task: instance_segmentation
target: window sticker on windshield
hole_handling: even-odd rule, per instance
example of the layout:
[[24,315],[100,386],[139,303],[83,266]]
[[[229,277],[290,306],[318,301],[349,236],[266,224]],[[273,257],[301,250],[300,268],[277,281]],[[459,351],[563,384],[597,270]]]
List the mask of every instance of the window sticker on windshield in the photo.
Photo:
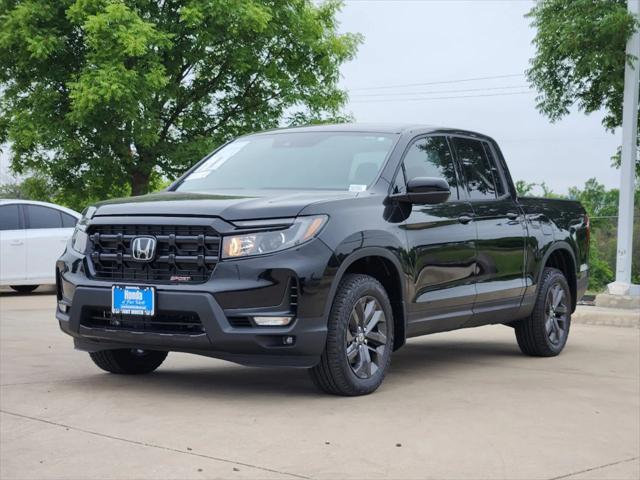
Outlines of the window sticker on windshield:
[[206,177],[213,171],[214,171],[225,163],[229,159],[235,155],[249,143],[248,141],[235,141],[223,148],[218,152],[210,157],[191,174],[184,181],[201,179]]
[[389,139],[387,137],[379,136],[380,137],[372,136],[366,136],[365,138],[368,140],[380,142],[387,142]]
[[362,192],[366,190],[366,185],[352,184],[349,187],[349,191],[352,192]]

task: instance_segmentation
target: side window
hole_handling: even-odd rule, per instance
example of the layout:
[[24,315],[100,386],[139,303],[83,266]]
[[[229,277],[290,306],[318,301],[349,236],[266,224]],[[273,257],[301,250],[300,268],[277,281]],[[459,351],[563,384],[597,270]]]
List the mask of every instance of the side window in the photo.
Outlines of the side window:
[[28,220],[29,229],[62,228],[62,221],[60,211],[51,208],[35,205],[26,205],[26,212]]
[[451,190],[451,195],[450,200],[455,200],[459,199],[458,188],[458,183],[452,155],[445,137],[435,136],[420,139],[414,142],[410,147],[404,159],[404,168],[407,181],[419,177],[428,177],[443,178],[449,183]]
[[498,197],[500,197],[506,193],[507,193],[507,189],[505,185],[505,182],[500,172],[496,159],[493,154],[493,151],[488,143],[484,142],[484,146],[486,154],[489,160],[492,171]]
[[483,146],[482,142],[476,140],[464,138],[453,138],[453,142],[460,161],[469,190],[471,200],[486,199],[496,199],[496,188],[492,168]]
[[18,205],[13,204],[11,205],[6,205],[0,206],[0,230],[16,230],[20,229],[19,212]]
[[60,212],[62,219],[62,226],[65,228],[74,228],[77,222],[76,218],[68,214],[61,212]]

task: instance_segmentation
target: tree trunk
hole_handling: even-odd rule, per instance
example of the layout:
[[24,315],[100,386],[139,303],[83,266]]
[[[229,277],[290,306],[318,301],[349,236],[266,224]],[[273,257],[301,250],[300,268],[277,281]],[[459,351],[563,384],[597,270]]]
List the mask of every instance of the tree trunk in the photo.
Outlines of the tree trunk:
[[134,170],[131,174],[131,192],[132,196],[144,195],[144,194],[148,193],[149,189],[150,172],[143,172],[139,170]]

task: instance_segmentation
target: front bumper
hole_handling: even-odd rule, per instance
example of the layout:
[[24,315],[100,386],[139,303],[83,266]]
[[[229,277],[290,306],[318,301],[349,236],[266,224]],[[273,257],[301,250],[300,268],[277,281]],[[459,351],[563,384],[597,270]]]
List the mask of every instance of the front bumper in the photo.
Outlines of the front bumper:
[[[87,273],[89,267],[85,258],[68,249],[57,262],[58,305],[56,317],[62,330],[73,337],[75,348],[89,352],[119,348],[140,348],[153,350],[178,351],[220,358],[247,365],[309,367],[316,365],[325,346],[327,330],[325,309],[331,281],[325,273],[332,253],[321,241],[315,240],[297,249],[267,256],[220,262],[215,268],[210,280],[201,284],[156,284],[156,311],[183,311],[197,314],[202,326],[202,332],[176,333],[131,330],[107,326],[98,328],[86,323],[87,313],[97,308],[109,310],[111,306],[111,282],[92,279]],[[297,285],[296,320],[286,327],[238,327],[232,322],[233,318],[282,313],[292,281]]]

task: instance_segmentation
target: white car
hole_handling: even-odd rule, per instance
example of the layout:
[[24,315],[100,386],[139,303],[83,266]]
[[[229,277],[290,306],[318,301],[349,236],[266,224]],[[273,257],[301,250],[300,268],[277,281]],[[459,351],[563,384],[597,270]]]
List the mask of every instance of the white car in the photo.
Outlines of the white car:
[[24,200],[10,200],[0,200],[0,286],[8,286],[19,292],[29,292],[44,284],[55,284],[55,263],[64,250],[68,239],[72,236],[76,222],[80,219],[80,214],[70,209],[50,203]]

